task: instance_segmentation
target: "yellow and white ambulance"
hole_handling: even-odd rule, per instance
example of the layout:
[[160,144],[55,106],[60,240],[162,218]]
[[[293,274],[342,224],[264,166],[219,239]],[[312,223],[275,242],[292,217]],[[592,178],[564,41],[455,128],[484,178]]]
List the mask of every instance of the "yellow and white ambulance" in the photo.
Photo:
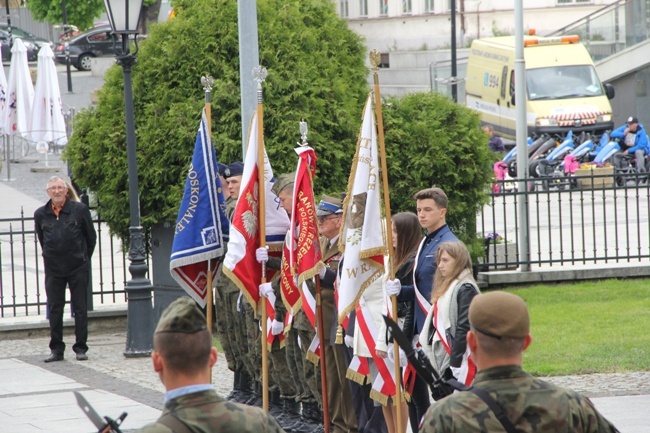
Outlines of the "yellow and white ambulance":
[[[612,110],[609,102],[614,96],[614,88],[609,84],[603,85],[597,75],[592,58],[577,36],[543,37],[527,35],[524,39],[524,56],[526,72],[526,93],[527,129],[529,135],[539,135],[543,133],[565,135],[569,130],[576,134],[584,131],[597,134],[613,129]],[[480,112],[482,124],[491,124],[499,135],[507,139],[515,139],[515,74],[514,70],[515,54],[515,40],[514,35],[473,40],[470,51],[465,85],[467,106]]]

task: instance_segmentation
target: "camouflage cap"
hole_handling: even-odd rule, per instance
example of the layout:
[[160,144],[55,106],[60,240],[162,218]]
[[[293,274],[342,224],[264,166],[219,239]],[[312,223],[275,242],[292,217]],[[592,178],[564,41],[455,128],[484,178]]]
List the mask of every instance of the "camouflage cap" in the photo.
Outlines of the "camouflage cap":
[[284,173],[279,175],[275,180],[273,184],[271,189],[273,193],[277,196],[281,191],[290,186],[294,185],[296,173],[292,172],[290,173]]
[[182,297],[172,302],[163,312],[156,328],[155,333],[182,333],[191,334],[208,329],[206,319],[201,311],[197,306],[194,300],[188,297]]
[[491,292],[477,295],[472,301],[469,308],[469,321],[472,327],[483,334],[499,339],[503,337],[512,338],[521,338],[525,337],[529,334],[530,326],[530,321],[528,309],[522,298],[510,293],[499,291]]
[[340,214],[343,212],[342,207],[343,198],[337,198],[327,195],[323,195],[317,207],[317,217],[332,215],[333,214]]

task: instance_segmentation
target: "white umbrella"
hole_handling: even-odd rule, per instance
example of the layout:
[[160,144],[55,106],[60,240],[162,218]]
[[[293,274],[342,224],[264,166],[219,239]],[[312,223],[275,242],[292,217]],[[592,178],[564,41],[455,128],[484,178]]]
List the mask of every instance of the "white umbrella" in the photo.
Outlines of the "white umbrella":
[[[4,67],[0,67],[0,133],[4,132],[4,115],[7,96],[7,91],[8,89],[6,76],[4,71]],[[0,59],[2,58],[1,53],[1,44],[0,47]]]
[[37,80],[33,105],[33,113],[31,118],[30,135],[30,139],[34,142],[54,142],[58,145],[63,145],[67,144],[66,130],[62,107],[61,97],[58,78],[56,68],[53,60],[54,56],[49,44],[44,44],[39,51],[38,57]]
[[27,51],[21,39],[15,39],[13,43],[8,85],[6,108],[3,117],[4,118],[5,134],[25,136],[28,132],[31,116],[34,94],[34,90],[28,66]]

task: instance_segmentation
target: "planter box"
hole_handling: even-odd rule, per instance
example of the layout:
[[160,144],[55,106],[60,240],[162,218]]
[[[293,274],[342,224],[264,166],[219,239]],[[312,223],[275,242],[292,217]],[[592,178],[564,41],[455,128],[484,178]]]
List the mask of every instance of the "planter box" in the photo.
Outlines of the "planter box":
[[[484,263],[488,266],[488,270],[498,270],[515,269],[518,267],[516,263],[517,261],[518,243],[489,243],[487,250],[487,256]],[[509,262],[509,264],[505,263]]]
[[[592,167],[594,168],[582,169],[578,169],[575,171],[575,175],[578,179],[580,187],[585,188],[606,188],[613,187],[614,181],[614,167]],[[593,177],[595,176],[604,176],[602,177]]]

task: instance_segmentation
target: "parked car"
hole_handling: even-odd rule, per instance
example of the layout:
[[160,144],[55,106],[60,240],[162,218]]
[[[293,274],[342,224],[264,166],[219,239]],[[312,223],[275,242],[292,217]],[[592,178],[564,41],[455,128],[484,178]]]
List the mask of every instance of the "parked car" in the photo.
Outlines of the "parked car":
[[[114,56],[115,37],[111,34],[111,30],[110,26],[103,25],[91,29],[72,38],[68,44],[69,50],[70,64],[79,70],[88,71],[91,67],[91,60],[93,57]],[[56,44],[54,51],[55,57],[55,61],[60,64],[66,64],[65,42],[61,41]]]
[[[46,39],[34,35],[18,27],[12,26],[12,33],[11,35],[13,40],[20,38],[23,42],[27,50],[28,61],[37,61],[38,52],[43,45],[44,44],[48,44],[52,45],[52,42]],[[6,23],[0,23],[0,42],[2,46],[2,61],[11,61],[11,45],[9,39],[8,27]]]

